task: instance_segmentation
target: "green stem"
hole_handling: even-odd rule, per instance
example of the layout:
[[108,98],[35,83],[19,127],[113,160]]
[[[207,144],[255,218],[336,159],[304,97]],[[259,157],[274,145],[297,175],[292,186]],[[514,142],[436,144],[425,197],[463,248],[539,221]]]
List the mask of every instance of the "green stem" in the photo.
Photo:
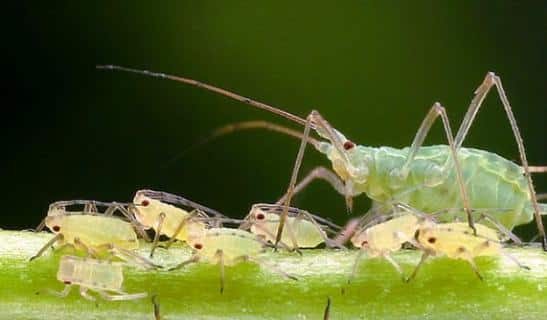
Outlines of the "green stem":
[[[388,262],[379,258],[366,258],[362,260],[355,280],[348,286],[347,280],[357,252],[353,250],[342,251],[324,250],[304,250],[303,255],[267,252],[258,258],[300,279],[294,282],[253,263],[243,263],[226,269],[226,287],[222,295],[219,291],[219,266],[198,263],[177,271],[147,271],[128,267],[125,271],[125,290],[129,293],[145,292],[156,295],[165,319],[203,318],[210,319],[321,319],[328,297],[332,298],[331,319],[401,319],[465,319],[504,318],[537,319],[547,314],[547,256],[537,247],[506,249],[508,253],[532,270],[521,269],[507,257],[477,258],[477,263],[484,277],[482,283],[465,261],[434,257],[426,263],[414,281],[408,284],[402,282],[400,277]],[[153,307],[150,299],[118,302],[97,301],[90,302],[81,298],[75,289],[67,298],[60,298],[44,293],[44,289],[62,290],[63,284],[56,280],[57,263],[62,253],[49,251],[42,257],[31,262],[27,260],[53,235],[46,233],[0,231],[0,319],[153,319]],[[168,250],[158,249],[154,261],[168,267],[187,259],[191,252],[180,244]],[[420,253],[412,250],[404,250],[393,255],[408,275],[420,259]],[[144,244],[139,254],[146,255],[149,250],[149,244]]]

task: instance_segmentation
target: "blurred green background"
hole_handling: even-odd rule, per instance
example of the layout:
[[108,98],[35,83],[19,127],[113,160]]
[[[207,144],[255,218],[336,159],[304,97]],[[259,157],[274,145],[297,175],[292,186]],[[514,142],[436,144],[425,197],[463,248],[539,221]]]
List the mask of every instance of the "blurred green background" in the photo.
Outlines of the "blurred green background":
[[[27,228],[37,225],[51,201],[79,198],[103,200],[129,201],[138,188],[151,188],[179,194],[234,216],[244,216],[252,203],[275,201],[287,187],[298,145],[295,139],[265,131],[245,131],[230,135],[188,152],[178,161],[169,161],[220,125],[245,120],[268,120],[298,128],[284,119],[199,89],[167,81],[128,74],[96,70],[95,64],[117,64],[187,76],[252,97],[304,117],[314,107],[352,140],[365,145],[403,147],[409,145],[419,125],[432,103],[438,100],[446,106],[455,132],[475,90],[489,70],[501,76],[522,132],[531,164],[547,164],[546,142],[546,48],[547,6],[544,1],[337,1],[96,1],[85,3],[78,1],[35,2],[21,2],[9,17],[4,49],[9,85],[4,110],[3,216],[0,223],[1,228]],[[491,93],[463,145],[486,149],[517,161],[517,149],[499,99]],[[341,223],[347,219],[343,199],[320,181],[296,198],[294,204]],[[310,148],[304,159],[301,176],[317,165],[329,165],[328,161]],[[439,123],[425,142],[432,144],[445,142]],[[535,175],[537,190],[547,191],[547,177]],[[356,199],[356,215],[368,207],[366,197]]]

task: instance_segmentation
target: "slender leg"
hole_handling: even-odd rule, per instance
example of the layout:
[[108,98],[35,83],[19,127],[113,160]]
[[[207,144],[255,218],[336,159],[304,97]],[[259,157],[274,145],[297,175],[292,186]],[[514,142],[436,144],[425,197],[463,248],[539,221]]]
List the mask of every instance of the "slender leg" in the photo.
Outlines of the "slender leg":
[[284,209],[280,219],[275,242],[276,248],[281,238],[282,234],[285,223],[288,216],[289,208],[296,182],[298,174],[305,150],[307,144],[306,140],[309,135],[311,123],[311,117],[307,117],[306,124],[304,130],[303,137],[296,159],[292,174],[287,192],[286,191],[287,196],[284,202]]
[[315,228],[318,232],[327,246],[333,248],[331,247],[341,248],[339,249],[344,249],[346,248],[342,245],[328,238],[326,234],[321,227],[310,213],[304,210],[302,210],[298,209],[298,214],[296,218],[295,223],[299,222],[299,217],[303,216],[307,220],[313,224]]
[[511,107],[502,85],[500,77],[491,72],[488,72],[483,82],[477,89],[462,123],[459,129],[454,142],[456,149],[460,148],[468,132],[473,121],[481,106],[483,101],[492,87],[495,86],[506,113],[516,141],[521,159],[521,163],[526,177],[531,198],[532,205],[534,209],[534,215],[539,233],[543,239],[543,249],[547,252],[547,238],[541,217],[540,211],[533,183],[530,172],[531,172],[526,156],[524,144]]
[[63,298],[67,296],[69,293],[72,287],[72,284],[66,284],[63,290],[59,292],[54,290],[49,289],[45,289],[44,292]]
[[402,279],[403,282],[406,281],[403,270],[402,269],[398,263],[388,254],[383,254],[385,255],[382,255],[387,261],[391,263],[400,275]]
[[349,221],[346,225],[335,237],[333,241],[337,246],[343,246],[343,244],[347,242],[355,233],[358,229],[361,219],[359,218],[354,218]]
[[61,234],[57,234],[49,241],[33,256],[28,260],[31,261],[41,256],[48,248],[53,246],[57,241],[62,241],[63,239],[63,235]]
[[129,219],[133,226],[145,241],[150,242],[151,240],[141,224],[135,219],[135,215],[134,210],[139,210],[132,204],[130,204],[127,209],[126,209],[122,207],[123,210],[121,210],[124,215],[125,216]]
[[[327,181],[337,192],[344,196],[346,195],[346,191],[345,186],[342,180],[332,171],[322,166],[318,166],[308,173],[295,187],[293,191],[293,196],[305,189],[309,184],[315,180],[320,179]],[[283,204],[288,194],[284,194],[275,204]]]
[[220,294],[223,294],[224,289],[225,271],[224,258],[223,251],[219,249],[218,251],[217,249],[216,255],[218,262],[220,270]]
[[416,276],[419,270],[423,264],[430,255],[430,253],[426,251],[423,254],[420,261],[412,273],[406,280],[407,283],[413,280]]
[[[500,223],[493,217],[490,215],[486,213],[480,213],[480,217],[484,217],[484,218],[495,226],[502,233],[506,236],[510,238],[514,243],[518,245],[522,245],[523,244],[521,240],[513,233],[508,229]],[[498,241],[498,239],[490,239],[488,240]]]
[[77,250],[78,249],[85,251],[87,256],[90,257],[97,258],[98,255],[96,251],[90,247],[88,246],[77,237],[75,237],[74,240],[74,246]]
[[151,299],[152,300],[154,315],[154,319],[157,320],[161,320],[160,305],[158,301],[157,303],[157,295],[154,294]]
[[155,233],[153,241],[151,250],[149,256],[151,259],[158,244],[159,238],[161,234],[162,227],[166,216],[164,212],[161,212],[158,217],[156,224]]
[[537,200],[540,201],[547,200],[547,193],[541,193],[543,194],[538,194],[537,196]]
[[330,315],[331,299],[332,298],[328,297],[326,306],[324,310],[323,316],[323,320],[328,320],[330,319]]
[[91,301],[95,301],[96,299],[92,296],[87,293],[88,289],[81,286],[80,287],[79,292],[81,296],[87,300]]
[[547,166],[529,166],[529,172],[532,173],[547,173]]
[[33,231],[38,232],[42,231],[45,227],[46,226],[45,223],[45,217],[35,229],[35,230]]
[[147,269],[152,269],[163,268],[160,266],[155,264],[151,261],[131,251],[117,247],[117,246],[109,244],[104,246],[109,248],[109,253],[125,261],[131,261],[136,263]]
[[[458,156],[456,145],[452,133],[447,114],[445,108],[436,102],[431,108],[422,123],[416,134],[411,146],[406,160],[404,164],[400,169],[394,170],[391,176],[402,179],[406,178],[409,173],[409,168],[423,143],[429,131],[436,120],[440,115],[443,126],[448,142],[451,154],[451,158],[454,164],[456,172],[458,185],[466,213],[469,225],[474,231],[476,235],[476,229],[473,222],[473,218],[471,214],[471,208],[466,189],[462,171]],[[440,168],[440,173],[446,174],[451,167],[448,161],[443,168]]]
[[510,259],[511,260],[522,269],[531,270],[530,267],[527,266],[522,264],[513,256],[507,253],[502,251],[501,254]]
[[176,241],[178,236],[182,230],[185,225],[194,217],[196,216],[196,210],[192,210],[187,217],[183,218],[177,227],[174,233],[169,240],[165,243],[163,247],[167,249]]
[[139,299],[147,297],[147,293],[128,294],[126,293],[116,294],[114,295],[101,290],[97,290],[97,293],[104,299],[110,301],[123,301],[130,300]]
[[356,275],[358,266],[361,259],[365,252],[363,249],[360,249],[357,255],[354,263],[352,267],[352,271],[348,279],[347,283],[348,285],[352,282]]
[[168,269],[168,271],[172,271],[177,269],[185,267],[187,265],[198,262],[199,260],[199,256],[195,255],[189,259],[179,264],[174,267]]
[[298,278],[285,272],[281,270],[275,266],[253,257],[249,256],[242,256],[238,258],[235,260],[249,261],[253,262],[274,272],[277,273],[285,278],[297,281],[299,279]]
[[474,272],[481,281],[485,280],[484,279],[479,270],[473,258],[469,257],[468,259],[464,259],[469,263],[472,268]]

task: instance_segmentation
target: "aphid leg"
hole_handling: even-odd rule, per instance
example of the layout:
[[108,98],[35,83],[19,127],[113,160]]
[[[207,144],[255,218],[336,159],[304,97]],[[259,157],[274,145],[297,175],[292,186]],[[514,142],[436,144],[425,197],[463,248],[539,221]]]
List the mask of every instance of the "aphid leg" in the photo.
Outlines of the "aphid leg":
[[359,263],[361,259],[365,252],[363,249],[360,249],[355,259],[355,261],[352,267],[352,271],[348,279],[347,283],[348,285],[352,282],[356,275]]
[[[326,181],[339,193],[344,196],[346,195],[346,189],[344,183],[333,171],[326,168],[322,166],[318,166],[310,171],[305,177],[298,182],[295,187],[293,191],[293,196],[297,194],[307,187],[310,183],[317,179],[321,179]],[[288,194],[284,194],[275,204],[283,204]]]
[[67,296],[70,292],[71,289],[73,285],[69,283],[66,283],[64,288],[63,290],[59,292],[51,289],[44,289],[44,293],[45,292],[49,294],[54,295],[58,297],[63,298]]
[[93,213],[99,212],[98,211],[97,207],[95,203],[95,202],[91,200],[92,201],[86,201],[88,202],[84,203],[84,212]]
[[153,306],[154,319],[157,320],[161,320],[160,305],[158,301],[157,300],[157,295],[155,294],[153,295],[152,295],[151,299]]
[[42,231],[45,227],[46,226],[45,223],[45,217],[35,229],[34,232],[38,232]]
[[359,224],[361,220],[360,218],[354,218],[349,221],[344,227],[335,237],[333,241],[336,245],[336,246],[340,246],[343,247],[343,244],[347,242],[355,233],[358,229]]
[[146,293],[129,294],[119,290],[118,294],[111,294],[107,292],[101,290],[97,290],[97,292],[104,300],[113,301],[123,301],[130,300],[139,299],[147,297],[147,293]]
[[317,222],[312,216],[310,213],[304,210],[297,209],[298,214],[295,221],[293,225],[299,222],[301,217],[305,217],[305,219],[311,222],[319,233],[323,239],[326,245],[331,248],[336,247],[336,248],[345,249],[344,245],[339,244],[336,242],[327,237],[327,236],[321,227]]
[[95,301],[96,300],[95,297],[92,296],[88,294],[88,289],[84,287],[80,286],[79,291],[80,295],[87,300],[91,301]]
[[180,233],[185,225],[193,218],[197,215],[197,212],[202,212],[196,209],[192,211],[191,211],[188,216],[181,220],[174,233],[169,240],[164,243],[163,248],[168,249],[177,239],[177,237]]
[[547,193],[543,193],[541,194],[537,194],[537,200],[540,201],[547,200]]
[[[499,222],[492,216],[484,212],[480,212],[480,217],[481,217],[493,224],[499,231],[512,240],[515,244],[519,245],[523,244],[521,240],[513,233]],[[497,241],[497,239],[491,239],[489,240]]]
[[138,210],[138,208],[132,204],[130,204],[127,209],[121,207],[121,211],[130,221],[135,230],[139,233],[143,239],[148,242],[152,240],[150,238],[148,235],[141,224],[135,219],[135,214],[134,210]]
[[468,257],[470,258],[465,259],[470,265],[472,268],[472,269],[477,276],[482,282],[484,279],[479,270],[473,258],[472,257]]
[[503,251],[501,251],[501,254],[506,257],[508,258],[521,268],[523,269],[530,270],[531,270],[531,268],[527,266],[522,264],[513,256]]
[[389,253],[385,253],[387,254],[383,254],[382,257],[392,264],[392,265],[397,271],[400,275],[402,279],[403,282],[407,280],[406,279],[404,275],[404,273],[400,265],[393,259]]
[[185,267],[187,265],[198,262],[200,258],[199,257],[198,255],[194,255],[189,259],[175,266],[168,269],[168,271],[171,271]]
[[163,211],[159,215],[155,225],[156,226],[155,231],[155,233],[151,249],[149,256],[151,258],[153,258],[153,255],[156,248],[157,247],[163,225],[166,215]]
[[101,246],[109,249],[110,254],[119,258],[127,262],[131,261],[136,263],[147,269],[152,269],[163,268],[160,266],[155,264],[151,261],[129,250],[123,249],[111,244]]
[[271,264],[265,262],[259,259],[255,258],[251,256],[245,255],[246,256],[241,256],[236,258],[235,260],[248,261],[254,262],[255,263],[280,275],[284,277],[285,278],[297,281],[298,279],[297,277],[289,274],[281,270],[275,266]]
[[[435,102],[421,124],[411,145],[406,161],[400,169],[395,170],[392,174],[395,177],[406,177],[409,173],[410,166],[429,131],[436,120],[440,115],[443,126],[448,142],[451,154],[451,160],[453,161],[456,172],[458,185],[466,213],[469,225],[476,235],[476,229],[474,225],[471,208],[466,189],[462,171],[458,156],[456,145],[452,133],[448,117],[445,108],[437,102]],[[440,170],[440,174],[446,174],[450,168],[450,162],[448,161]]]
[[[276,236],[267,229],[258,224],[253,225],[258,229],[265,233],[272,239]],[[271,245],[261,237],[257,237],[255,241],[259,241],[265,247],[272,247],[272,245]],[[280,241],[279,243],[284,249],[288,251],[291,251],[294,250],[283,241]],[[297,251],[297,252],[301,254],[301,252]]]
[[63,235],[61,234],[57,234],[50,240],[33,256],[28,260],[31,261],[41,256],[48,248],[53,246],[56,242],[64,240],[63,239]]
[[329,320],[330,318],[331,299],[330,297],[329,297],[328,296],[326,306],[324,310],[323,316],[323,320]]
[[87,256],[90,257],[97,258],[98,256],[97,252],[95,250],[88,246],[77,237],[75,237],[73,241],[74,241],[74,248],[78,250],[79,249],[85,251]]
[[419,270],[427,258],[431,255],[430,253],[426,251],[426,252],[423,253],[419,263],[418,264],[415,268],[412,273],[406,280],[407,283],[413,280],[416,276]]
[[218,261],[219,266],[220,270],[220,294],[223,294],[224,288],[225,272],[225,268],[223,251],[220,249],[218,249],[215,255]]
[[500,78],[492,72],[488,72],[483,82],[474,92],[475,95],[472,100],[455,138],[455,145],[456,149],[460,148],[468,132],[473,121],[490,89],[495,86],[506,113],[516,141],[525,175],[527,179],[528,186],[534,211],[534,215],[539,233],[543,239],[543,249],[547,252],[547,236],[544,228],[536,195],[525,151],[524,143],[522,138],[509,102],[502,85]]
[[[307,138],[309,135],[311,123],[311,115],[313,115],[313,110],[309,117],[307,117],[302,140],[297,155],[293,169],[288,189],[286,193],[287,195],[285,200],[283,204],[284,205],[284,209],[280,217],[280,220],[274,246],[275,244],[276,249],[281,238],[284,226],[288,216],[289,208],[299,171],[302,161],[307,143]],[[298,248],[295,249],[299,252]]]

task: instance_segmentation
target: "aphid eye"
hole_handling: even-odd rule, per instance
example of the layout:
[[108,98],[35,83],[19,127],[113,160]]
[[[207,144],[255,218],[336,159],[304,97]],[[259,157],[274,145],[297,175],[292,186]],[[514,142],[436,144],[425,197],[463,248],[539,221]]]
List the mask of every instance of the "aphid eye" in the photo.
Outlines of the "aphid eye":
[[203,247],[203,245],[199,243],[195,243],[197,244],[194,244],[194,248],[198,250],[201,250]]
[[256,219],[261,220],[263,220],[265,217],[265,215],[261,213],[260,213],[256,215]]
[[141,203],[142,206],[148,206],[149,205],[149,201],[147,200],[143,200]]
[[367,242],[366,240],[362,242],[361,245],[363,247],[367,245],[368,245],[368,240]]
[[64,281],[64,284],[70,285],[72,283],[69,281]]
[[352,142],[348,140],[343,144],[343,148],[346,150],[349,150],[355,147],[355,144]]
[[56,225],[52,227],[52,230],[55,232],[59,232],[61,228],[59,227],[61,226]]
[[430,237],[429,239],[428,237],[428,242],[432,244],[436,242],[436,238],[434,237]]

